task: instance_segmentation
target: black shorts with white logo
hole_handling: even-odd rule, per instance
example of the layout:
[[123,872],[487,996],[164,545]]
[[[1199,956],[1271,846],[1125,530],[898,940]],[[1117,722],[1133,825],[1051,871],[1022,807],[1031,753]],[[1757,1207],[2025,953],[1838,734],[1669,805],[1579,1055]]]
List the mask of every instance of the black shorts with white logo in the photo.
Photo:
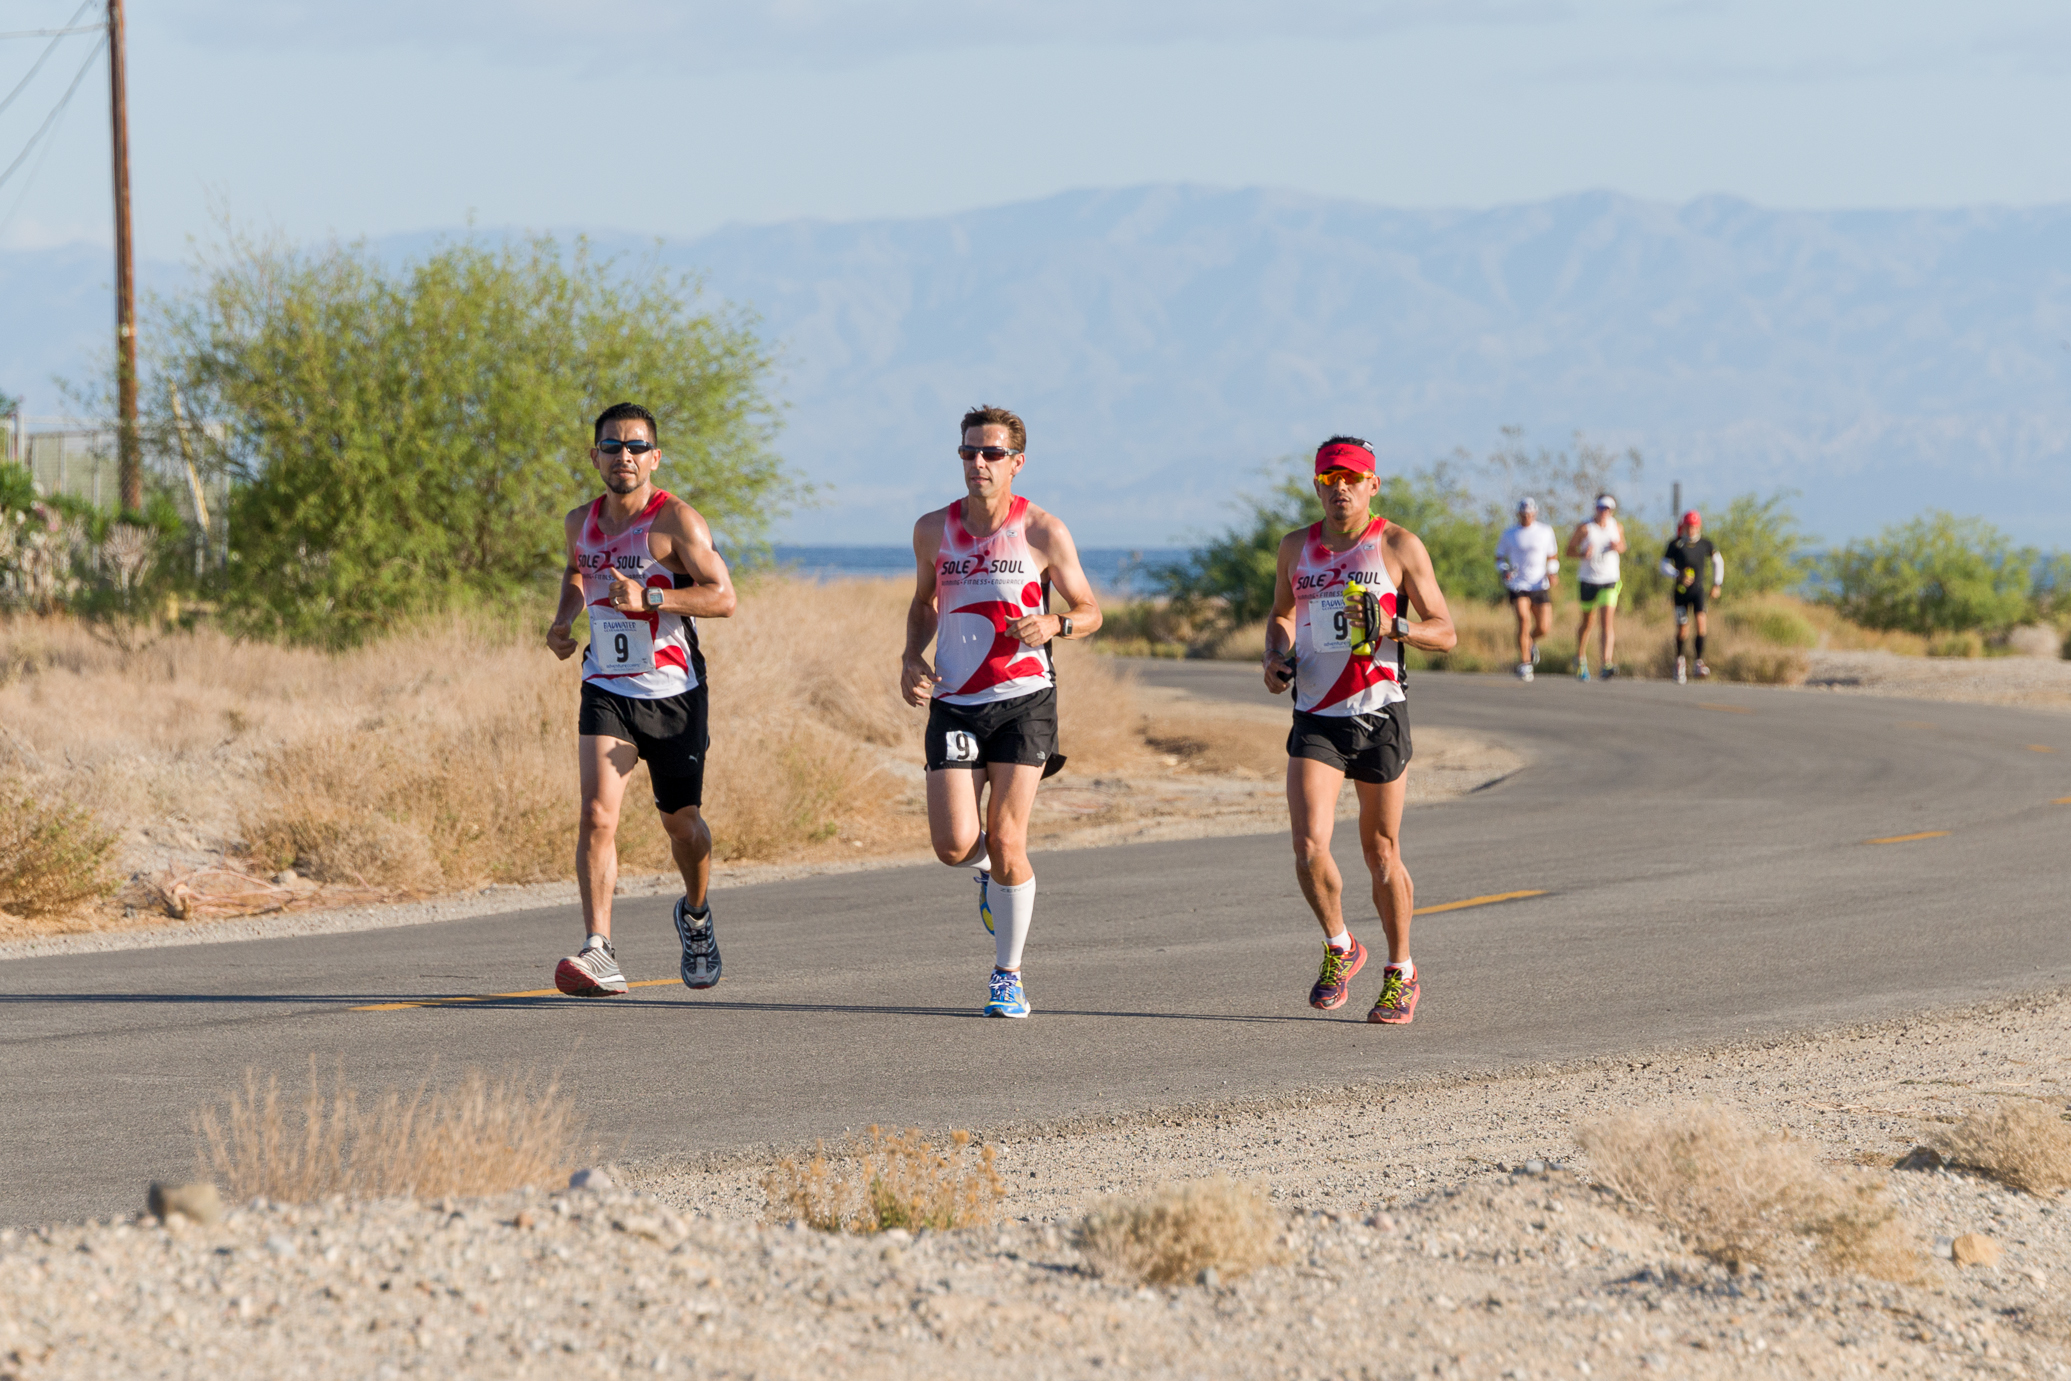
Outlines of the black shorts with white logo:
[[702,784],[709,745],[707,687],[702,683],[677,696],[654,699],[626,697],[585,680],[580,693],[579,735],[610,737],[632,744],[647,764],[657,809],[667,814],[702,803]]
[[1550,603],[1552,598],[1551,588],[1543,588],[1528,590],[1506,590],[1506,600],[1512,604],[1519,599],[1526,599],[1536,606]]
[[1326,763],[1356,782],[1384,784],[1400,778],[1412,757],[1412,743],[1405,702],[1397,702],[1377,712],[1354,716],[1328,716],[1296,711],[1287,746],[1288,756]]
[[957,768],[981,768],[990,763],[1042,765],[1045,778],[1062,769],[1067,759],[1057,752],[1057,719],[1055,689],[1053,685],[1026,696],[978,705],[954,705],[937,698],[932,702],[925,737],[926,766],[929,771]]

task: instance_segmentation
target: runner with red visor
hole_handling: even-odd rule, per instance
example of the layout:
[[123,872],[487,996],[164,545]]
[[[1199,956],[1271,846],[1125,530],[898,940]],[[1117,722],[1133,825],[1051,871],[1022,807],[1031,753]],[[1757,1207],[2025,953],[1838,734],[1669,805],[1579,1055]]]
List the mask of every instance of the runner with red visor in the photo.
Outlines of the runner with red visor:
[[1439,653],[1453,648],[1457,636],[1425,546],[1414,534],[1371,512],[1380,484],[1371,447],[1358,437],[1330,437],[1315,454],[1315,486],[1325,519],[1287,534],[1279,544],[1273,610],[1267,628],[1264,674],[1268,691],[1295,693],[1287,782],[1298,883],[1325,935],[1323,966],[1308,998],[1314,1007],[1331,1011],[1343,1005],[1367,955],[1343,918],[1343,879],[1330,851],[1338,797],[1348,776],[1358,797],[1360,841],[1388,951],[1383,987],[1366,1020],[1386,1025],[1412,1021],[1421,987],[1409,944],[1414,885],[1401,857],[1400,836],[1411,740],[1406,711],[1406,646]]

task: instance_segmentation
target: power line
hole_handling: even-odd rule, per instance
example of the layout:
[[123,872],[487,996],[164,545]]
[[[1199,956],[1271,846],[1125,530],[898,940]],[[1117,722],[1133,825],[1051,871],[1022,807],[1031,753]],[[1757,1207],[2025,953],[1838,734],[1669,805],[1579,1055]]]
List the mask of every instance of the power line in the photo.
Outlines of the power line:
[[0,32],[0,40],[43,37],[57,37],[92,32],[102,29],[103,25],[96,24],[59,28]]
[[[22,80],[4,99],[0,99],[0,114],[4,112],[31,83],[50,56],[55,52],[61,41],[61,37],[52,40],[38,57]],[[74,24],[94,4],[96,0],[85,0],[68,24]],[[61,33],[75,33],[103,27],[96,25],[82,28],[67,28]]]
[[102,41],[94,46],[62,97],[20,153],[4,172],[0,172],[0,187],[3,187],[28,158],[38,143],[64,110],[79,87],[90,67],[107,43],[105,34]]

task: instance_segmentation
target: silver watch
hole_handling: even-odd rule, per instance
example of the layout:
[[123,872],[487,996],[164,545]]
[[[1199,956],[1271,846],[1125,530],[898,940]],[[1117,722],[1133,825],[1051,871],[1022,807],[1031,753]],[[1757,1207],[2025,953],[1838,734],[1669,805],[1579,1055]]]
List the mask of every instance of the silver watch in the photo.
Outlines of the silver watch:
[[659,587],[647,587],[644,591],[644,599],[645,607],[651,611],[659,611],[662,607],[666,591]]
[[1064,639],[1068,639],[1072,637],[1073,626],[1071,618],[1067,615],[1059,615],[1061,627],[1059,636]]

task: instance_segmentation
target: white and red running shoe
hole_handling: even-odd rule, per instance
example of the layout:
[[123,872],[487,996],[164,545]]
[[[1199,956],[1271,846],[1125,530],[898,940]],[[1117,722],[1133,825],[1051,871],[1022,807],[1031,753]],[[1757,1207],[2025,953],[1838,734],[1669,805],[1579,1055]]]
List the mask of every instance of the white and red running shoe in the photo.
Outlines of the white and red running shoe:
[[628,984],[616,962],[614,952],[608,941],[594,940],[576,954],[559,961],[554,974],[555,986],[562,993],[573,996],[605,996],[622,995],[628,991]]

